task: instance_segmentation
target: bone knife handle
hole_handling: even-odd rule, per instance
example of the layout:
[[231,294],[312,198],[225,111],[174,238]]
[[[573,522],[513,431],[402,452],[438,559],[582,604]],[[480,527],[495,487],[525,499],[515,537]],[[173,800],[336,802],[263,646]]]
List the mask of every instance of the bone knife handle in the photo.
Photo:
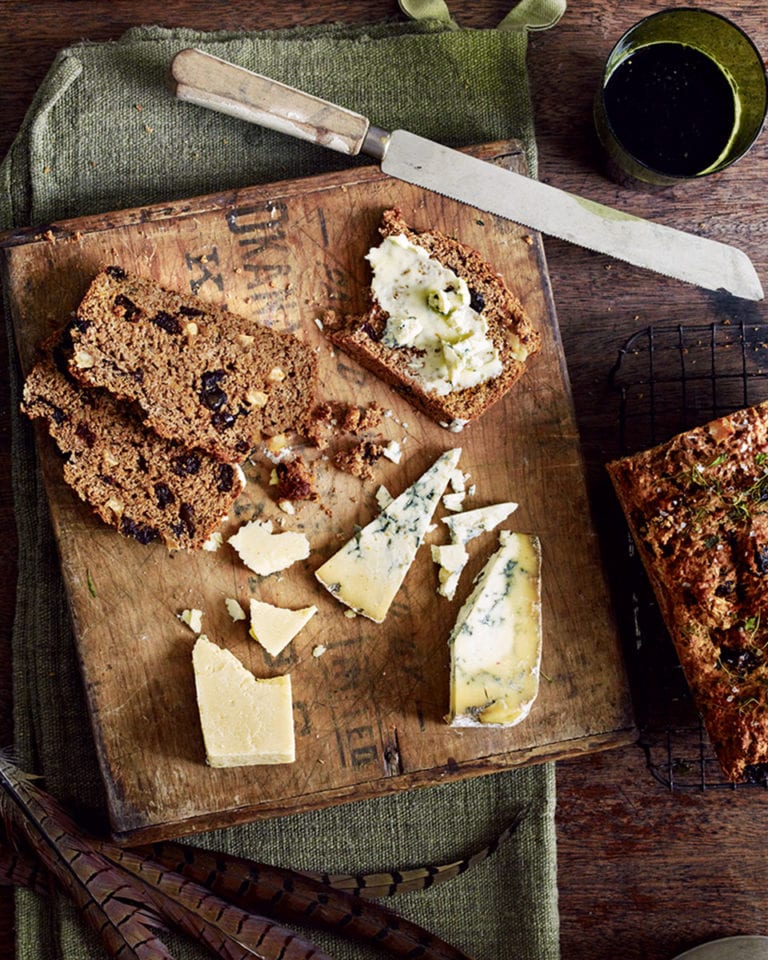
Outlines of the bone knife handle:
[[177,53],[170,66],[175,96],[179,99],[242,119],[353,156],[360,152],[369,129],[369,121],[363,116],[193,48],[187,48]]

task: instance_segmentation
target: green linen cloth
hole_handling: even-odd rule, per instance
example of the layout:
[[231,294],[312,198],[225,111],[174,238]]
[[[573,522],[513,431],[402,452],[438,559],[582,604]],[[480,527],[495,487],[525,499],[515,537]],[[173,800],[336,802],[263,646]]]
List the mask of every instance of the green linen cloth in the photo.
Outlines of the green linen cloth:
[[[516,136],[524,143],[531,172],[537,170],[534,131],[526,68],[527,28],[545,28],[562,12],[563,0],[524,0],[497,29],[465,30],[451,20],[441,0],[403,0],[403,9],[420,22],[393,21],[359,26],[336,25],[239,34],[138,27],[111,43],[81,43],[59,53],[0,169],[0,227],[11,228],[342,168],[354,160],[172,99],[164,82],[174,52],[190,44],[363,113],[383,128],[402,127],[455,146]],[[555,781],[552,763],[206,834],[195,842],[287,866],[343,872],[368,871],[453,861],[490,842],[523,803],[531,806],[524,824],[494,857],[441,887],[396,899],[389,905],[482,960],[555,960],[559,956],[554,817]],[[107,830],[102,792],[51,529],[28,423],[17,415],[20,373],[11,362],[14,490],[19,538],[19,592],[13,642],[16,752],[23,767],[44,776],[47,788],[93,829]],[[17,899],[18,960],[85,960],[103,955],[101,947],[66,902],[46,902],[21,890]],[[383,954],[331,935],[317,934],[315,939],[339,960],[366,960]],[[199,957],[198,949],[173,939],[175,956]]]

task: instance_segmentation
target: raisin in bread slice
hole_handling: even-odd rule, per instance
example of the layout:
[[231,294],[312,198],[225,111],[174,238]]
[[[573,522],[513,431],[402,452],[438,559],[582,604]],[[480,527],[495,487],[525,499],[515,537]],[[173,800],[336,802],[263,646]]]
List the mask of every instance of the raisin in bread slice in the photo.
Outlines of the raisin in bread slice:
[[144,545],[159,539],[171,549],[197,549],[203,546],[211,533],[219,526],[246,483],[240,466],[223,463],[202,450],[188,449],[177,442],[164,439],[143,425],[137,409],[98,388],[84,389],[67,373],[67,335],[46,343],[45,353],[32,369],[24,384],[22,409],[30,418],[47,420],[48,430],[64,456],[63,478],[103,521]]
[[687,431],[654,448],[608,463],[607,468],[697,706],[724,774],[730,781],[764,781],[768,773],[768,403],[763,403]]
[[[456,429],[479,417],[504,395],[523,374],[528,358],[540,349],[540,337],[523,307],[502,278],[477,251],[435,229],[417,232],[407,224],[398,209],[384,211],[379,231],[384,243],[389,238],[399,238],[414,245],[466,283],[470,299],[469,304],[487,328],[485,339],[491,341],[495,355],[494,375],[468,387],[450,382],[450,374],[439,383],[435,378],[425,376],[424,357],[434,351],[409,345],[393,345],[387,329],[390,314],[372,294],[372,305],[365,315],[343,317],[329,310],[324,317],[324,329],[332,342],[404,396],[417,408],[445,427]],[[441,298],[443,293],[436,289],[434,309],[450,311],[450,304]]]
[[77,311],[70,372],[86,386],[106,388],[113,395],[139,404],[146,424],[161,435],[192,447],[201,447],[225,462],[241,462],[262,437],[300,429],[313,402],[317,377],[317,360],[313,350],[289,333],[278,332],[187,295],[166,290],[150,280],[128,275],[119,267],[109,267],[93,280]]

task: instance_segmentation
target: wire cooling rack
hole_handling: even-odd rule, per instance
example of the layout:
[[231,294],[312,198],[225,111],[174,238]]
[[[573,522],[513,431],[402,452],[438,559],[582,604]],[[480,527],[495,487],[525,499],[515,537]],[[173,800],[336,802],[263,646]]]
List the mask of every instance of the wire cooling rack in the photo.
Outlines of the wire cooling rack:
[[[624,455],[661,443],[680,432],[768,398],[768,324],[722,323],[706,325],[650,326],[635,333],[622,347],[610,377],[619,397],[619,444]],[[620,579],[620,614],[627,622],[629,670],[642,745],[651,774],[671,790],[736,789],[723,776],[694,704],[634,546],[627,531],[624,575]],[[750,786],[768,787],[768,778]]]

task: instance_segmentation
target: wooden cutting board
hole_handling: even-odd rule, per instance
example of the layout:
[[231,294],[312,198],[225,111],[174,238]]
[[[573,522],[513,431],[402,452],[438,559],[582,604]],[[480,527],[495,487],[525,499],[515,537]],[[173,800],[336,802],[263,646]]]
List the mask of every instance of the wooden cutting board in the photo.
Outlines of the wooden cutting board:
[[[529,230],[387,177],[374,167],[358,169],[78,220],[4,235],[0,247],[22,367],[29,369],[37,342],[71,316],[94,273],[111,263],[290,331],[312,344],[319,354],[323,398],[367,404],[376,400],[390,413],[377,432],[403,446],[401,462],[380,461],[373,481],[363,482],[333,468],[327,458],[315,461],[320,500],[288,516],[275,505],[269,460],[257,454],[247,466],[249,484],[223,527],[227,536],[255,515],[307,534],[313,550],[308,560],[269,578],[254,577],[226,543],[219,551],[171,555],[160,545],[140,546],[102,525],[62,482],[60,459],[42,428],[38,436],[41,468],[46,483],[113,831],[120,841],[139,842],[462,778],[627,743],[635,737],[627,683],[586,494],[578,436],[541,239]],[[528,719],[511,729],[450,729],[444,721],[450,688],[447,637],[473,578],[497,544],[497,533],[486,533],[469,544],[471,559],[452,603],[436,594],[437,575],[427,546],[423,546],[384,624],[344,616],[344,609],[316,583],[313,571],[378,510],[375,493],[380,484],[398,495],[445,450],[462,446],[461,468],[472,477],[465,508],[514,499],[521,506],[502,527],[539,534],[542,543],[544,648],[540,694]],[[436,227],[476,248],[503,274],[541,331],[543,346],[519,384],[481,420],[457,434],[431,422],[326,341],[316,321],[326,307],[356,312],[365,306],[369,279],[365,253],[378,240],[376,229],[382,209],[397,205],[414,228]],[[235,654],[258,678],[291,672],[298,757],[293,765],[215,769],[207,768],[196,706],[191,657],[195,636],[176,616],[185,608],[201,608],[206,635]],[[251,596],[287,607],[318,606],[319,612],[278,658],[271,658],[226,611],[224,599],[234,596],[246,610]],[[490,161],[522,169],[520,145],[504,142],[472,151]],[[438,523],[428,542],[448,542],[447,531]]]

